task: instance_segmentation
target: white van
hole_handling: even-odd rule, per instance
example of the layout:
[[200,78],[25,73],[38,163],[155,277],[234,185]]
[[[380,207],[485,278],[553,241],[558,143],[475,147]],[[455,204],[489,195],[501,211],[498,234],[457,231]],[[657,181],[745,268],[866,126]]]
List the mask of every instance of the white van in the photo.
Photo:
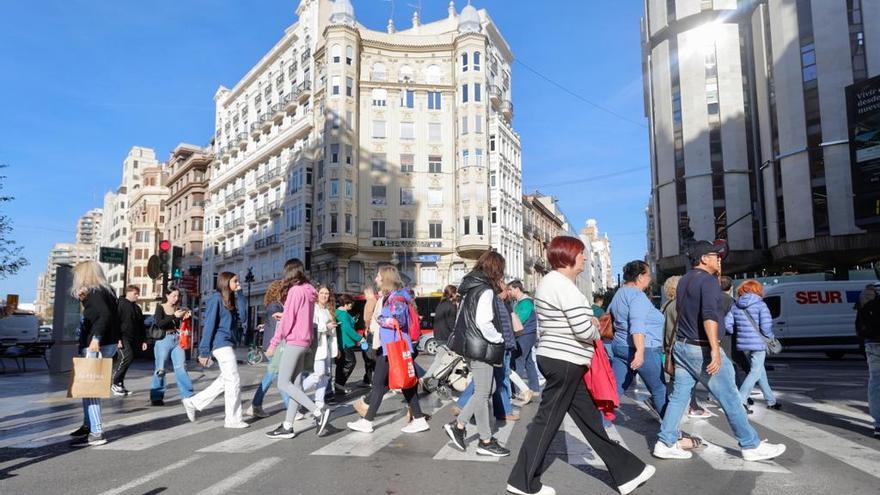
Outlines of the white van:
[[838,359],[848,352],[860,352],[862,342],[855,335],[855,306],[861,292],[867,285],[876,282],[868,280],[857,280],[853,281],[815,281],[789,282],[765,286],[764,300],[770,310],[773,320],[773,329],[776,336],[782,343],[785,351],[814,351],[825,352],[829,357]]
[[0,316],[0,343],[8,345],[12,345],[20,343],[28,343],[37,342],[39,337],[39,329],[40,325],[39,320],[34,314],[26,313],[15,313],[8,316]]

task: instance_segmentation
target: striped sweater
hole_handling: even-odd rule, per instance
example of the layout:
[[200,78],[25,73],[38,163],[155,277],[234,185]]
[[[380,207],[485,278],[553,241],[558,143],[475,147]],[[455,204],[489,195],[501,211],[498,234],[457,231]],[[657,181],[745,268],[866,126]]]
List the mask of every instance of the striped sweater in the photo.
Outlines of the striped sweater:
[[539,283],[534,298],[538,321],[539,340],[536,352],[538,356],[567,361],[575,364],[589,366],[594,352],[594,341],[600,338],[598,328],[593,323],[593,314],[590,304],[571,279],[556,271],[550,271]]

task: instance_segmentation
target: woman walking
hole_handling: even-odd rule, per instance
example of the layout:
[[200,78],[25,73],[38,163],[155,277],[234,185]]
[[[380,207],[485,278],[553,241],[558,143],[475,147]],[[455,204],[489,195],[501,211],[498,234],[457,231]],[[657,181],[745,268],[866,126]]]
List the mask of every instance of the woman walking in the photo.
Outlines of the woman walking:
[[725,326],[728,333],[735,334],[737,351],[743,352],[750,364],[750,369],[743,381],[739,391],[743,405],[749,415],[752,411],[747,404],[750,394],[756,383],[760,387],[768,408],[777,410],[782,408],[777,401],[770,386],[764,364],[767,353],[765,339],[773,339],[772,318],[769,308],[763,300],[763,284],[756,280],[750,279],[743,282],[739,287],[737,291],[738,298],[725,318]]
[[[263,344],[264,352],[268,350],[271,341],[275,334],[278,321],[283,312],[283,282],[279,280],[271,283],[268,287],[263,302],[266,309],[265,314],[265,325],[263,335]],[[244,414],[254,417],[263,418],[269,416],[262,408],[265,395],[273,383],[277,381],[278,373],[277,363],[270,362],[260,384],[256,390],[250,406]],[[279,391],[286,409],[289,399],[286,393]]]
[[607,436],[600,413],[582,380],[593,356],[595,341],[600,339],[597,322],[593,316],[586,298],[575,285],[576,276],[584,270],[584,244],[575,237],[558,236],[548,245],[548,260],[553,270],[541,279],[535,295],[536,307],[541,335],[536,353],[538,367],[546,380],[538,411],[529,427],[516,463],[508,479],[507,492],[517,495],[555,495],[555,490],[541,482],[541,476],[549,463],[545,463],[545,457],[565,415],[569,414],[593,449],[604,462],[620,493],[630,493],[652,476],[655,470]]
[[[82,302],[83,307],[78,349],[85,358],[112,358],[116,352],[120,341],[120,324],[117,312],[117,300],[98,263],[94,261],[85,261],[76,265],[73,271],[73,281],[70,294]],[[103,433],[101,401],[96,398],[82,398],[84,416],[82,426],[69,435],[75,438],[73,446],[96,446],[108,443]]]
[[316,332],[317,343],[312,343],[312,348],[315,349],[314,360],[312,372],[302,382],[303,391],[315,387],[314,402],[318,409],[323,410],[325,406],[325,393],[331,378],[331,368],[334,357],[338,355],[338,348],[336,334],[337,323],[335,319],[334,303],[331,291],[328,286],[322,285],[317,293],[317,302],[315,303],[313,320]]
[[631,384],[636,374],[640,376],[650,392],[651,397],[646,403],[658,416],[662,417],[666,402],[666,385],[661,355],[664,336],[665,319],[662,313],[655,308],[645,293],[651,282],[651,276],[648,264],[640,260],[628,262],[623,268],[624,285],[617,290],[608,308],[613,318],[614,335],[609,352],[618,389],[618,395],[622,397]]
[[250,427],[242,418],[240,377],[235,354],[233,348],[236,342],[236,335],[240,335],[241,322],[244,318],[240,311],[245,310],[245,304],[238,294],[241,288],[238,276],[230,272],[222,272],[217,276],[216,290],[207,302],[202,335],[199,345],[199,362],[204,366],[208,366],[212,355],[216,360],[220,369],[220,375],[207,388],[191,397],[181,400],[189,421],[195,421],[197,412],[203,410],[222,393],[224,397],[225,407],[225,427],[237,429]]
[[[377,353],[375,369],[373,373],[372,388],[367,411],[364,417],[354,422],[346,423],[349,429],[366,433],[373,433],[373,421],[388,389],[388,376],[389,368],[387,356],[387,344],[398,341],[398,327],[411,353],[413,346],[409,336],[409,325],[420,323],[409,321],[409,305],[413,301],[404,287],[398,271],[394,266],[386,265],[379,269],[375,282],[384,296],[378,302],[374,313],[378,332],[373,337],[379,341],[374,343]],[[418,384],[410,388],[402,390],[403,395],[407,402],[413,419],[400,430],[406,433],[414,433],[428,430],[429,426],[419,406]]]
[[343,388],[347,382],[356,365],[356,355],[361,349],[361,345],[366,342],[365,338],[360,336],[355,329],[355,319],[350,313],[353,306],[353,300],[349,295],[343,294],[340,298],[340,305],[335,311],[335,316],[338,323],[338,329],[337,334],[340,338],[341,344],[341,354],[337,364],[335,382],[336,385]]
[[163,406],[166,388],[165,379],[166,372],[165,365],[170,358],[181,397],[185,399],[193,396],[193,386],[186,369],[186,357],[184,349],[180,347],[180,328],[182,320],[191,317],[191,312],[179,307],[180,299],[180,290],[172,287],[164,296],[161,304],[157,305],[154,316],[154,325],[164,331],[164,337],[154,342],[154,349],[155,367],[152,379],[150,394],[151,404],[155,406]]
[[[466,425],[475,418],[479,437],[476,454],[497,457],[509,456],[510,451],[499,444],[492,434],[489,417],[490,401],[496,366],[503,366],[506,351],[503,333],[502,314],[507,311],[497,294],[502,292],[505,260],[498,252],[488,251],[480,256],[472,272],[464,277],[459,288],[462,300],[455,328],[449,342],[449,349],[467,360],[473,379],[474,391],[456,419],[443,427],[457,449],[465,450]],[[513,340],[510,347],[516,348]]]
[[304,391],[302,371],[304,367],[306,355],[312,343],[315,305],[318,293],[306,277],[303,263],[298,259],[293,258],[284,265],[284,312],[266,355],[271,357],[283,341],[282,355],[279,366],[278,389],[288,394],[290,400],[287,407],[285,419],[279,427],[265,434],[271,438],[292,438],[296,435],[293,426],[299,406],[303,406],[314,416],[316,425],[316,435],[322,435],[329,421],[330,409],[317,407]]

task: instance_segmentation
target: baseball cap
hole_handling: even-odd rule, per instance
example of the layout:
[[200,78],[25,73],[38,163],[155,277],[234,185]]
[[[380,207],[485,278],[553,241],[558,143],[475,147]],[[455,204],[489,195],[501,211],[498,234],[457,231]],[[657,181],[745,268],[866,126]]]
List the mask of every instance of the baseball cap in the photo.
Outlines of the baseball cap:
[[727,242],[721,239],[718,239],[712,242],[706,241],[698,241],[689,248],[687,254],[688,258],[693,262],[701,258],[702,256],[712,254],[718,254],[722,260],[726,257],[728,250]]

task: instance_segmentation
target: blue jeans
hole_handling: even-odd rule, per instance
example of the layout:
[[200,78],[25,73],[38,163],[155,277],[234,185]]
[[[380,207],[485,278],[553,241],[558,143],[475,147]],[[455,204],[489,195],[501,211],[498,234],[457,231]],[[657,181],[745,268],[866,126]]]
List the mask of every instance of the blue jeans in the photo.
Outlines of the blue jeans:
[[[89,427],[90,433],[98,435],[103,433],[101,402],[99,398],[82,398],[84,416],[83,425]],[[105,345],[100,346],[100,353],[102,358],[111,358],[117,353],[117,344]],[[86,347],[83,351],[83,357],[98,357],[97,354],[89,352]]]
[[515,338],[521,350],[520,356],[516,358],[514,365],[517,372],[527,383],[532,392],[540,392],[539,374],[535,360],[534,349],[537,342],[537,333],[532,333]]
[[[268,369],[267,370],[263,377],[259,387],[256,390],[252,400],[252,407],[262,407],[265,394],[267,393],[273,382],[277,380],[278,372]],[[288,395],[284,392],[279,390],[281,396],[284,402],[285,408],[286,409],[288,405],[289,399]]]
[[869,373],[868,388],[869,413],[874,418],[875,428],[880,428],[880,343],[865,343],[865,349]]
[[[501,418],[513,413],[511,398],[511,385],[509,377],[510,371],[510,362],[511,352],[505,352],[503,363],[501,367],[494,367],[493,372],[495,385],[495,389],[493,393],[493,412],[496,418]],[[457,401],[458,407],[463,408],[470,399],[474,392],[474,384],[472,380],[462,393]]]
[[766,351],[743,351],[745,355],[750,361],[750,368],[749,372],[744,379],[739,390],[742,404],[745,404],[755,384],[759,385],[765,400],[768,406],[774,405],[776,401],[775,397],[770,387],[764,363],[766,356]]
[[755,448],[761,443],[757,433],[749,423],[735,383],[733,366],[725,354],[721,353],[721,369],[714,375],[709,375],[705,369],[711,361],[710,348],[693,345],[682,342],[675,342],[673,351],[675,366],[673,389],[667,404],[658,439],[668,446],[674,446],[679,438],[679,424],[689,405],[691,398],[691,393],[697,382],[702,383],[716,399],[723,410],[729,424],[740,447],[744,449]]
[[150,397],[152,401],[163,400],[166,391],[165,378],[165,364],[170,356],[174,371],[178,389],[182,398],[187,398],[193,396],[193,386],[185,367],[186,359],[184,350],[179,345],[179,336],[175,334],[167,334],[163,339],[156,341],[154,345],[155,367],[151,385]]
[[611,363],[618,389],[618,395],[622,397],[631,384],[636,374],[644,381],[652,397],[654,406],[662,417],[667,401],[667,391],[661,356],[662,349],[658,347],[644,348],[644,360],[642,366],[637,370],[631,370],[630,365],[637,348],[623,345],[611,345],[610,355]]

